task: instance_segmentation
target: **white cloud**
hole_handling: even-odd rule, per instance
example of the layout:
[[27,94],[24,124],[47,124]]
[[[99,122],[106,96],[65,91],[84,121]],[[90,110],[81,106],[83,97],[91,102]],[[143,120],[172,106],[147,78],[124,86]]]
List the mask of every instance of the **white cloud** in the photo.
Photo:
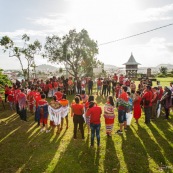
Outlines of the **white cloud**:
[[128,22],[131,23],[139,23],[155,21],[170,20],[172,20],[173,19],[172,15],[167,14],[170,12],[173,12],[173,4],[170,4],[162,7],[156,8],[149,8],[145,10],[141,11],[134,11],[134,13],[128,15],[131,15],[127,18],[129,18]]
[[42,31],[36,30],[21,29],[11,32],[0,32],[0,37],[7,35],[11,38],[15,38],[20,37],[24,34],[26,34],[30,36],[46,36],[45,32],[46,33],[43,29]]

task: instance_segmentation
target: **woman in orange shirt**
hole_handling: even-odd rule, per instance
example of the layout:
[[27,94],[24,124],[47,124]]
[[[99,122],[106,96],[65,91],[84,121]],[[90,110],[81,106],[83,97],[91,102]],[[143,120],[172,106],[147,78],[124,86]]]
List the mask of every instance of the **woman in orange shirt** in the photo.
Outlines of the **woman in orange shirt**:
[[[68,107],[69,103],[69,102],[66,98],[66,94],[63,94],[63,96],[61,100],[59,101],[60,105],[64,107]],[[66,122],[66,129],[68,129],[68,113],[65,118]],[[63,128],[64,118],[61,118],[61,126],[60,130],[64,129]]]
[[83,115],[84,111],[83,105],[79,104],[80,100],[79,97],[75,97],[75,104],[72,104],[71,109],[71,116],[73,116],[74,130],[74,134],[73,138],[76,139],[77,139],[77,129],[79,123],[79,127],[82,137],[83,140],[84,138],[84,129],[83,125],[84,121]]

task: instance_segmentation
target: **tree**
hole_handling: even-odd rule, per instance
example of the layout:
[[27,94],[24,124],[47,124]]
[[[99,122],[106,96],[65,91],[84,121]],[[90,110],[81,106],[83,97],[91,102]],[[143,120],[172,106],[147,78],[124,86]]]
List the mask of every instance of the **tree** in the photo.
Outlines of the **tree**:
[[12,84],[8,77],[6,77],[8,76],[3,74],[3,69],[0,69],[0,86],[5,86],[5,84],[11,85]]
[[83,29],[78,33],[74,30],[70,30],[69,33],[61,38],[57,36],[48,37],[46,38],[46,42],[44,48],[45,48],[45,52],[43,56],[44,57],[48,58],[49,61],[58,63],[59,64],[63,64],[66,68],[69,74],[76,78],[80,75],[88,75],[92,77],[93,75],[93,68],[98,66],[101,62],[97,60],[95,56],[98,54],[98,49],[97,42],[96,42],[90,38],[87,31]]
[[[7,36],[2,37],[0,41],[0,45],[4,47],[4,51],[5,53],[8,49],[9,51],[9,57],[15,57],[19,60],[21,67],[23,75],[25,79],[29,80],[30,76],[30,68],[34,61],[34,56],[40,52],[42,47],[39,41],[38,40],[34,41],[34,43],[33,44],[29,43],[30,37],[25,34],[22,37],[23,42],[24,40],[23,47],[16,46],[12,40]],[[22,60],[23,58],[26,59],[27,63],[27,69],[24,69],[24,66]]]
[[166,75],[167,75],[167,71],[168,71],[167,67],[165,67],[161,66],[160,69],[159,69],[161,74]]
[[21,58],[21,55],[20,48],[15,46],[13,41],[7,36],[5,36],[1,38],[0,43],[1,46],[4,47],[3,52],[4,50],[4,54],[8,49],[9,51],[9,57],[16,57],[19,61],[22,69],[23,75],[25,72]]

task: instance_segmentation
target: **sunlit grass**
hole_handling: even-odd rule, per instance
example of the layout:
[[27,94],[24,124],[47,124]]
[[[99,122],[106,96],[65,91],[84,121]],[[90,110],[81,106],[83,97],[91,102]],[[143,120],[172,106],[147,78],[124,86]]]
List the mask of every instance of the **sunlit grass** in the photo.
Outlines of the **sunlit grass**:
[[[48,173],[96,173],[100,172],[109,173],[114,172],[127,173],[125,172],[134,173],[146,173],[173,172],[173,124],[172,111],[171,114],[171,119],[168,121],[163,120],[163,117],[159,117],[156,121],[152,121],[150,125],[144,124],[144,115],[141,117],[139,126],[135,124],[133,119],[131,125],[128,130],[121,135],[115,134],[115,133],[119,128],[117,117],[117,111],[112,137],[108,138],[105,133],[105,125],[103,115],[101,119],[102,124],[101,127],[101,148],[99,149],[95,146],[94,148],[90,148],[90,136],[88,136],[86,126],[85,129],[85,139],[83,142],[79,131],[78,134],[78,139],[74,141],[73,138],[73,122],[69,114],[69,130],[63,129],[60,134],[56,134],[56,128],[49,133],[40,133],[40,129],[34,121],[34,116],[28,113],[28,122],[20,121],[19,116],[8,110],[2,111],[1,104],[0,107],[0,127],[0,172],[5,173],[24,173],[26,172],[39,173],[43,172]],[[107,97],[97,96],[95,95],[96,102],[103,107]],[[74,96],[69,96],[69,99],[71,103]]]

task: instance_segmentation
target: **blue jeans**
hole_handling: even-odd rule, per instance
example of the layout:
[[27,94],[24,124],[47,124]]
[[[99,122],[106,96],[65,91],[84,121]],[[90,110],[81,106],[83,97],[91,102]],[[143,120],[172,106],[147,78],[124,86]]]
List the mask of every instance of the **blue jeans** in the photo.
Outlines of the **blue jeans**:
[[100,130],[101,124],[90,124],[91,132],[91,146],[95,145],[94,144],[94,140],[95,134],[96,132],[97,144],[99,147],[100,143]]
[[127,122],[126,115],[126,111],[124,110],[118,110],[118,120],[120,124],[125,122],[126,120]]

